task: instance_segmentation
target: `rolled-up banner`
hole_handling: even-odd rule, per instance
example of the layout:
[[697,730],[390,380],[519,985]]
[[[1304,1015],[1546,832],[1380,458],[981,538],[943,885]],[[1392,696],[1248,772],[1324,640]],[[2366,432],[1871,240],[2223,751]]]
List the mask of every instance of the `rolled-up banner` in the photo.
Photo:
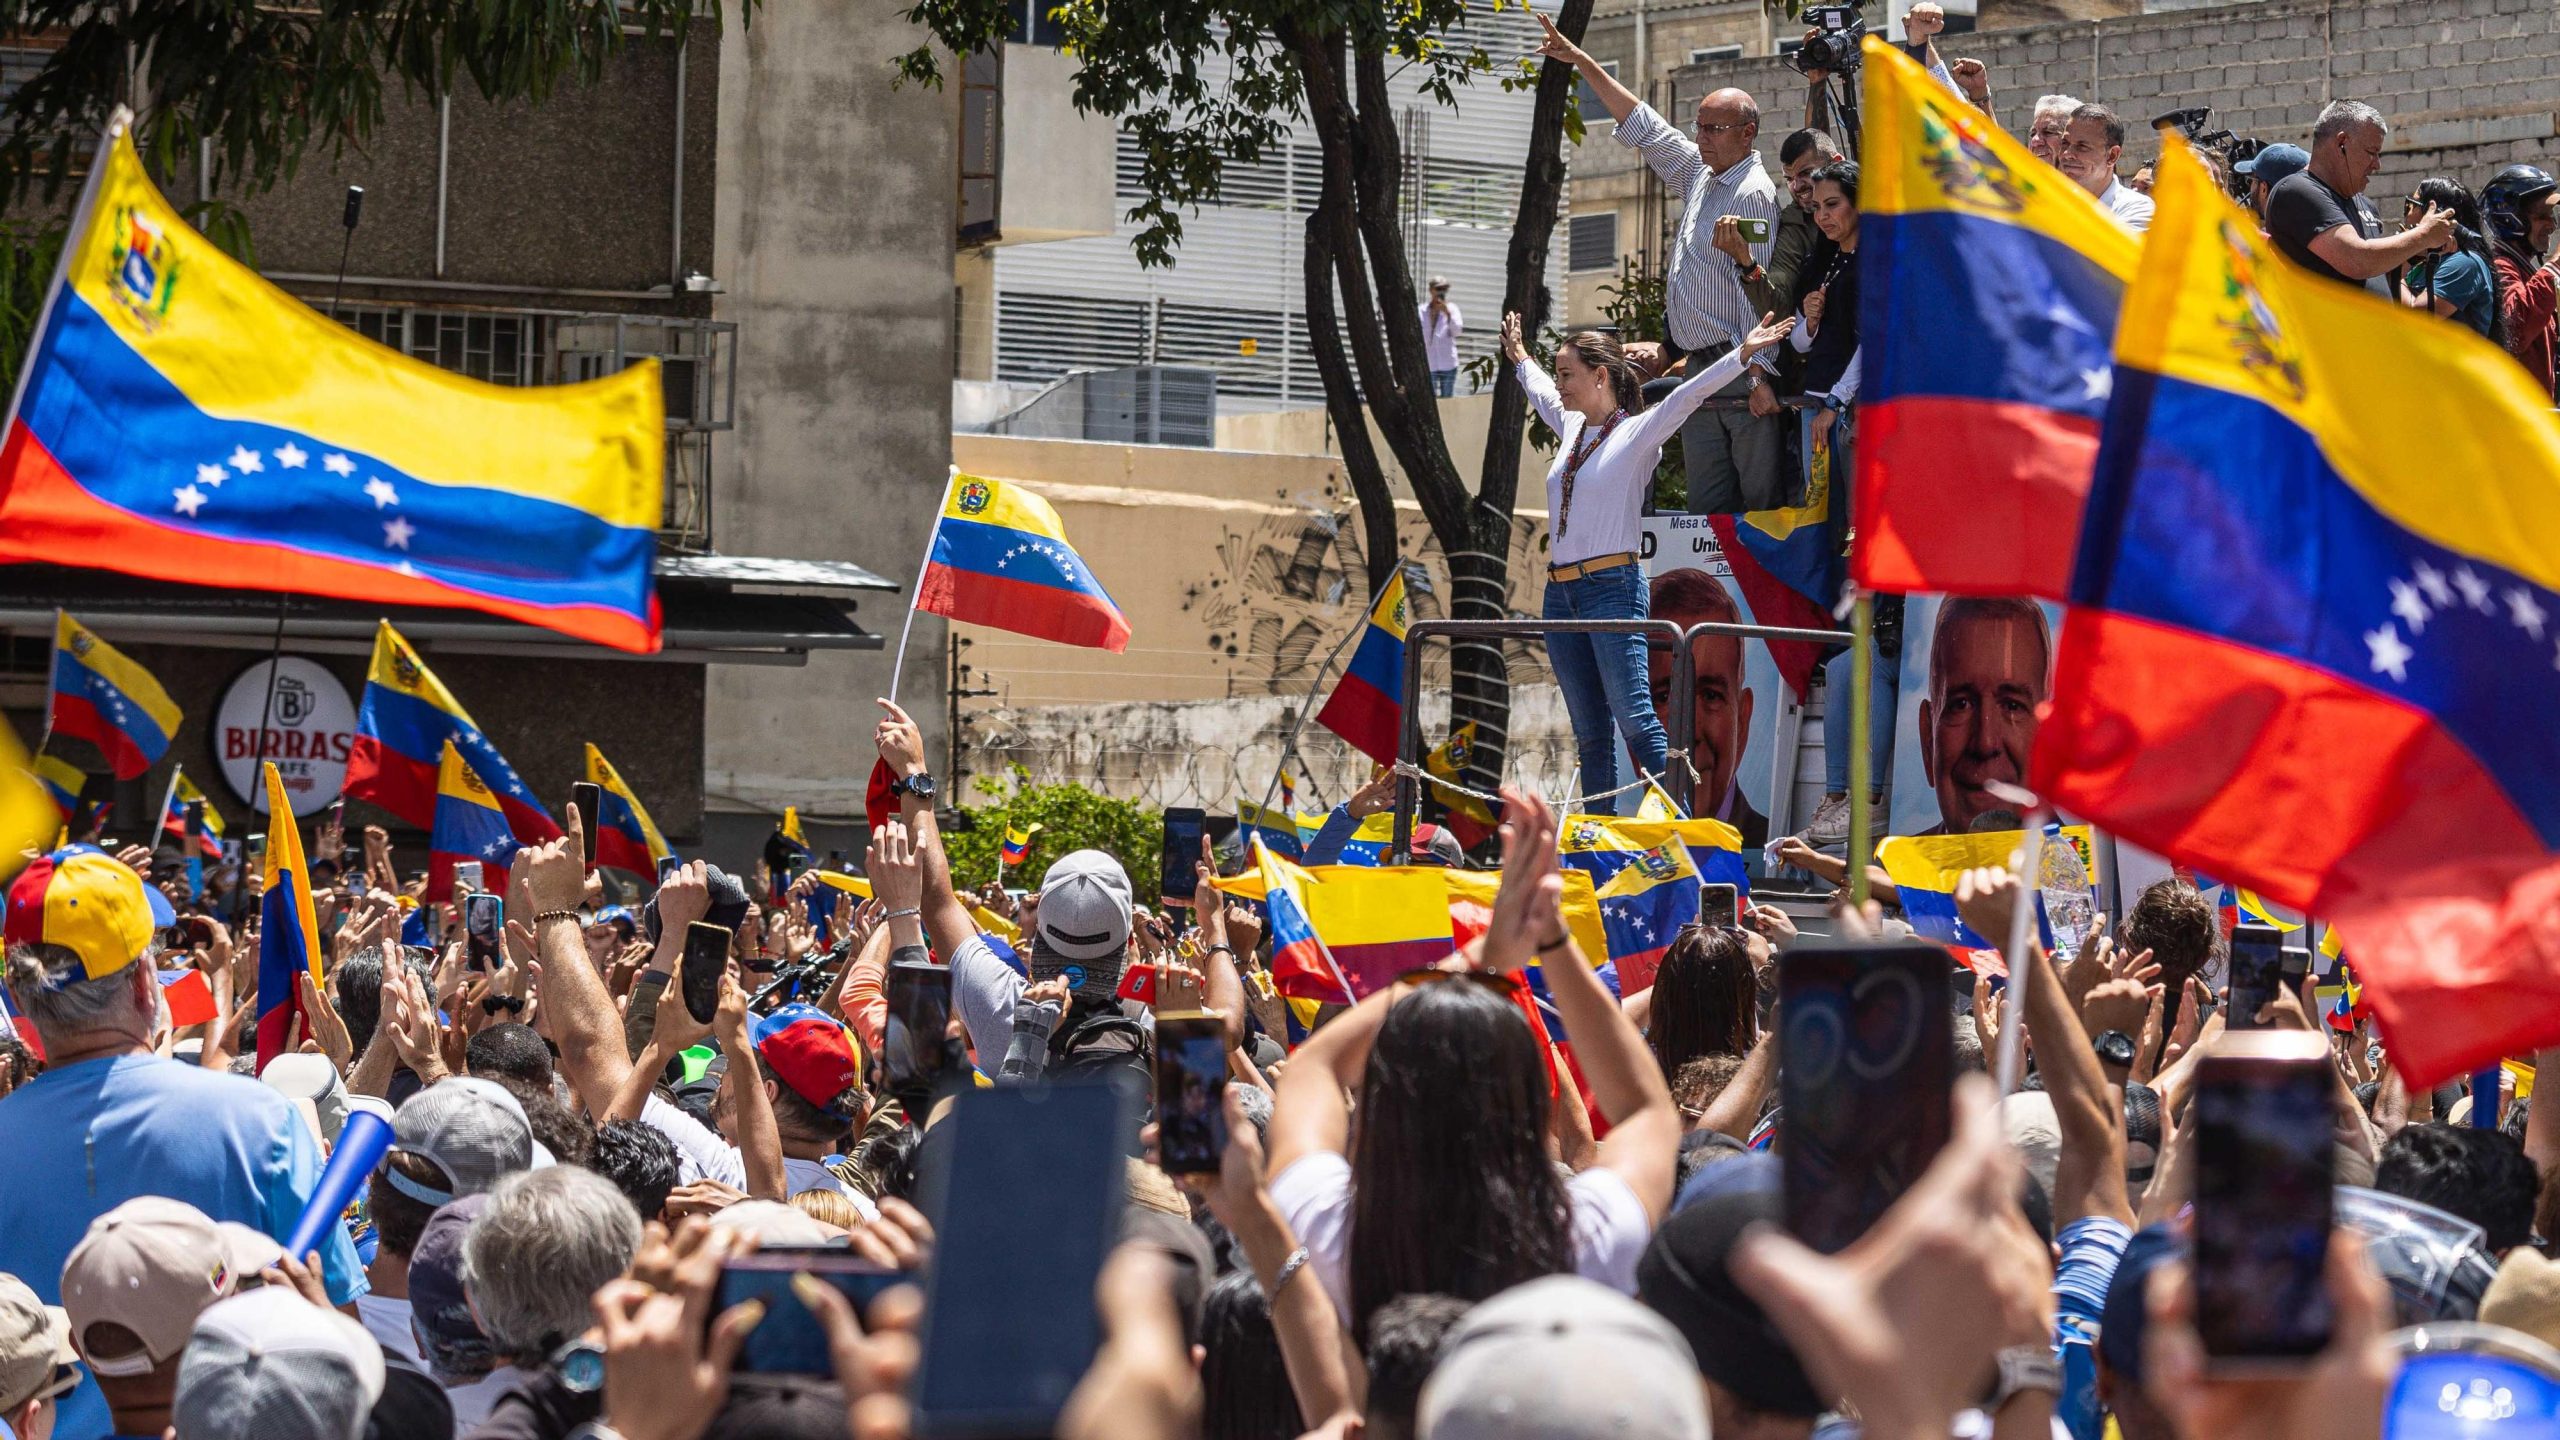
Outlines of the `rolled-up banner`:
[[391,1123],[370,1111],[351,1110],[311,1197],[285,1245],[287,1253],[300,1260],[318,1249],[328,1226],[336,1222],[361,1191],[395,1141]]

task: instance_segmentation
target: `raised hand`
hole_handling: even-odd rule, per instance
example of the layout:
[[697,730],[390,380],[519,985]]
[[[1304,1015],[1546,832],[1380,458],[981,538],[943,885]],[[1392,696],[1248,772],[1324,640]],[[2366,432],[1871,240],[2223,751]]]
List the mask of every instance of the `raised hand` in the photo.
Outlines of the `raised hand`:
[[706,917],[708,909],[707,862],[698,859],[681,864],[660,886],[656,894],[662,933],[680,933],[690,924]]
[[1915,45],[1926,43],[1944,30],[1945,18],[1943,7],[1934,0],[1919,0],[1906,14],[1904,22],[1905,35],[1908,42]]
[[1481,951],[1480,967],[1496,973],[1510,973],[1526,967],[1544,951],[1572,939],[1562,920],[1560,905],[1562,887],[1557,849],[1557,823],[1552,810],[1543,799],[1522,789],[1503,788],[1504,818],[1500,831],[1503,860],[1500,881]]
[[[1506,312],[1500,328],[1502,352],[1506,362],[1515,365],[1526,359],[1528,354],[1522,339],[1522,327],[1519,315],[1515,312]],[[1539,15],[1540,22],[1547,23],[1544,15]],[[1554,33],[1552,25],[1548,24],[1549,33]]]
[[1563,35],[1545,13],[1532,11],[1543,32],[1536,52],[1539,57],[1578,67],[1589,58],[1578,45]]
[[1764,314],[1761,322],[1751,330],[1740,348],[1741,356],[1746,359],[1770,348],[1786,338],[1794,328],[1797,321],[1791,316],[1781,320],[1772,313]]
[[886,714],[875,727],[874,738],[880,757],[889,764],[892,771],[902,776],[922,772],[927,766],[920,729],[906,711],[892,700],[881,698],[876,702]]
[[892,818],[873,834],[867,855],[867,868],[877,899],[891,911],[920,908],[923,889],[921,858],[903,821]]

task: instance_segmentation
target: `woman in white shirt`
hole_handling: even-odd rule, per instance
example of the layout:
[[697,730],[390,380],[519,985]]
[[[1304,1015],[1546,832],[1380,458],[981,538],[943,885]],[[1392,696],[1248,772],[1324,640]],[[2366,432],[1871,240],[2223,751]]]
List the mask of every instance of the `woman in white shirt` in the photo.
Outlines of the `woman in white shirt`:
[[[1664,444],[1697,407],[1740,376],[1747,361],[1785,338],[1796,322],[1768,316],[1738,346],[1647,410],[1639,377],[1615,337],[1595,331],[1577,331],[1558,344],[1553,379],[1525,352],[1517,314],[1505,315],[1501,342],[1537,415],[1560,437],[1557,455],[1546,480],[1551,536],[1544,619],[1641,620],[1650,614],[1647,583],[1639,564],[1640,518]],[[1547,637],[1549,657],[1576,736],[1582,792],[1596,795],[1622,785],[1617,759],[1619,734],[1645,774],[1661,775],[1668,759],[1667,735],[1652,705],[1642,636],[1553,633]],[[1632,814],[1642,795],[1632,791],[1591,808]]]

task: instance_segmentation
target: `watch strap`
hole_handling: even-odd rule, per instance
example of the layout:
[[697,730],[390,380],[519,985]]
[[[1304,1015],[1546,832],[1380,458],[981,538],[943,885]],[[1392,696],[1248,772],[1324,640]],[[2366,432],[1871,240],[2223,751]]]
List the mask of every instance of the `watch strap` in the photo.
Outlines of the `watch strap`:
[[2049,1345],[2025,1344],[2002,1349],[1996,1357],[1997,1378],[1993,1394],[1985,1409],[1995,1411],[2020,1392],[2035,1390],[2058,1395],[2062,1389],[2063,1375],[2061,1363]]

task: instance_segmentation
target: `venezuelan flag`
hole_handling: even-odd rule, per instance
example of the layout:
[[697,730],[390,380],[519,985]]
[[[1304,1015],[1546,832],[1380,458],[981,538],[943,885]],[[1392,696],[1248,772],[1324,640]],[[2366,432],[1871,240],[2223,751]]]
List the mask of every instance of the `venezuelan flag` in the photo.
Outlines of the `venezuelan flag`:
[[495,796],[470,767],[451,740],[443,747],[429,848],[429,878],[423,898],[430,903],[449,903],[453,897],[453,866],[460,861],[478,861],[483,865],[483,889],[499,894],[506,894],[512,862],[521,846]]
[[2052,694],[2033,757],[2033,786],[2053,801],[2149,849],[2198,865],[2339,925],[2410,1082],[2428,1084],[2560,1039],[2560,945],[2546,922],[2560,895],[2560,727],[2534,719],[2560,708],[2560,423],[2503,351],[2469,331],[2294,269],[2216,189],[2198,159],[2174,141],[2160,163],[2159,208],[2117,339],[2115,393],[2093,483]]
[[1623,991],[1632,993],[1649,987],[1664,954],[1681,929],[1697,920],[1703,882],[1734,884],[1740,894],[1749,888],[1741,866],[1739,833],[1719,820],[1641,821],[1596,815],[1566,816],[1559,835],[1560,860],[1566,868],[1587,875],[1594,886],[1608,953]]
[[809,868],[812,857],[795,805],[787,805],[775,830],[767,839],[762,855],[767,871],[769,898],[775,904],[781,903],[798,874]]
[[1131,633],[1125,618],[1081,556],[1069,545],[1062,520],[1046,500],[1015,483],[954,472],[935,531],[928,563],[916,589],[915,609],[1065,644],[1124,652]]
[[[1827,436],[1815,436],[1806,425],[1809,459],[1805,492],[1799,504],[1786,508],[1712,517],[1710,522],[1754,624],[1812,629],[1836,629],[1833,612],[1842,593],[1846,568],[1842,555],[1846,535],[1845,494],[1835,478]],[[1771,657],[1799,702],[1807,694],[1814,668],[1829,652],[1805,642],[1781,641],[1771,647]]]
[[152,674],[65,613],[58,611],[50,680],[48,723],[51,733],[87,740],[99,748],[119,780],[140,776],[166,752],[183,714]]
[[219,812],[180,767],[173,767],[162,810],[161,828],[164,834],[179,839],[182,845],[189,839],[186,833],[186,810],[190,804],[202,804],[201,830],[193,837],[194,848],[202,858],[218,860],[221,856],[225,824]]
[[[1471,850],[1496,830],[1500,819],[1485,801],[1453,788],[1437,791],[1446,809],[1448,821],[1464,847]],[[1452,787],[1463,784],[1463,775],[1472,758],[1480,725],[1471,719],[1453,730],[1445,740],[1424,758],[1425,772]]]
[[1405,573],[1400,564],[1374,599],[1350,663],[1315,720],[1381,765],[1395,764],[1402,730],[1405,641],[1409,620]]
[[302,592],[374,603],[472,607],[624,650],[656,650],[659,627],[651,571],[663,503],[663,395],[654,360],[583,385],[505,388],[454,375],[367,340],[296,302],[192,230],[150,182],[127,134],[116,133],[94,169],[0,454],[0,560],[56,562],[213,586]]
[[1287,808],[1273,809],[1239,798],[1237,804],[1238,825],[1246,834],[1248,841],[1258,841],[1280,856],[1293,861],[1303,856],[1302,839],[1296,816]]
[[290,799],[275,763],[263,766],[268,815],[278,818],[271,828],[262,864],[262,875],[255,1059],[258,1070],[299,1042],[293,1028],[303,1013],[298,981],[306,973],[317,986],[323,982],[322,955],[302,844]]
[[1701,883],[1731,884],[1743,895],[1751,889],[1741,850],[1740,832],[1731,825],[1714,819],[1652,819],[1578,814],[1565,817],[1559,837],[1559,851],[1565,866],[1593,875],[1595,884],[1603,885],[1637,854],[1676,839],[1687,851],[1689,860]]
[[[2024,845],[2025,832],[2009,831],[1949,835],[1888,837],[1879,846],[1875,857],[1895,886],[1904,918],[1919,936],[1962,949],[2004,951],[2008,936],[1984,937],[1963,923],[1955,908],[1954,894],[1958,878],[1968,869],[2007,866]],[[2081,852],[2085,866],[2094,853],[2094,835],[2087,826],[2064,826],[2059,836]],[[2041,942],[2049,946],[2053,940],[2039,913]]]
[[27,768],[57,812],[62,825],[69,825],[77,814],[82,794],[88,783],[88,776],[71,762],[52,755],[40,755],[33,758]]
[[1299,872],[1310,880],[1301,890],[1311,924],[1355,997],[1364,997],[1394,982],[1397,977],[1445,959],[1455,947],[1443,872],[1435,868],[1334,866]]
[[655,884],[659,863],[674,853],[644,806],[596,745],[585,745],[585,778],[601,788],[600,815],[581,817],[596,834],[595,851],[598,866],[635,875],[645,884]]
[[1256,839],[1253,844],[1259,893],[1253,896],[1265,905],[1272,956],[1273,985],[1282,996],[1318,1002],[1351,1003],[1356,997],[1349,988],[1352,983],[1333,959],[1312,920],[1305,894],[1312,881],[1311,873],[1276,854]]
[[434,673],[386,620],[380,623],[346,776],[346,794],[381,806],[409,824],[430,830],[434,823],[443,745],[449,740],[495,794],[513,832],[530,842],[551,839],[562,833],[509,764]]
[[1036,823],[1026,828],[1016,828],[1008,825],[1005,839],[1002,846],[1002,863],[1008,867],[1021,865],[1028,857],[1032,838],[1044,827]]
[[1870,590],[2064,596],[2111,384],[2109,346],[2142,243],[2082,190],[1888,44],[1868,44],[1860,254],[1862,388],[1857,449],[1855,579]]

